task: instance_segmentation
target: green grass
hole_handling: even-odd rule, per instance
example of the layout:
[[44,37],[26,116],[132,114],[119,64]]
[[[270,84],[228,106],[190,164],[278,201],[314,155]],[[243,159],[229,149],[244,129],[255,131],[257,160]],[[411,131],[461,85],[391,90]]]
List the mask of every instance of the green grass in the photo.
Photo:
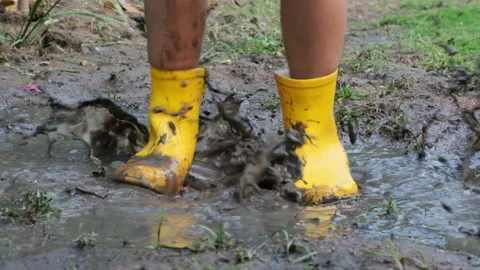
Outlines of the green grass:
[[335,117],[337,122],[341,125],[346,124],[350,122],[354,122],[361,116],[357,111],[346,105],[346,101],[355,100],[359,100],[365,97],[359,93],[352,88],[349,84],[338,83],[337,85],[335,99]]
[[9,207],[0,206],[0,212],[5,216],[10,217],[12,222],[15,223],[18,221],[22,222],[28,225],[35,224],[37,220],[45,218],[47,219],[52,216],[60,214],[60,210],[55,208],[51,206],[52,196],[42,191],[37,190],[35,191],[28,191],[22,194],[19,198],[7,200]]
[[84,233],[80,235],[75,239],[73,241],[75,247],[82,250],[86,248],[94,248],[97,242],[97,238],[98,234],[94,232],[90,232],[92,233]]
[[339,99],[346,100],[359,100],[363,98],[363,96],[352,88],[351,85],[347,84],[339,83],[337,85],[336,91],[335,100],[341,100]]
[[95,18],[118,28],[119,29],[128,25],[128,17],[123,11],[118,1],[119,0],[113,0],[111,1],[117,14],[120,14],[120,19],[111,18],[103,15],[79,9],[77,6],[91,2],[95,0],[87,0],[69,1],[56,0],[46,7],[44,13],[37,19],[36,12],[41,6],[45,4],[43,0],[36,0],[32,5],[32,7],[28,15],[28,19],[10,46],[17,47],[26,44],[33,44],[38,42],[42,39],[46,32],[62,19],[68,17],[79,15]]
[[408,262],[414,265],[419,269],[430,269],[429,265],[424,256],[420,251],[416,250],[413,252],[410,251],[408,255],[403,254],[400,250],[391,244],[390,243],[386,243],[384,248],[388,249],[391,252],[389,253],[376,252],[371,250],[360,250],[364,253],[369,255],[387,258],[392,260],[396,263],[397,267],[401,270],[405,269],[403,264]]
[[391,216],[398,220],[398,209],[397,204],[393,201],[389,199],[387,204],[378,206],[371,207],[368,211],[369,212],[376,209],[380,208],[384,210],[385,211],[384,214],[386,216]]
[[14,31],[12,28],[12,27],[4,25],[0,25],[0,46],[3,45],[8,45],[8,44],[12,39],[14,35]]
[[461,2],[457,0],[426,0],[422,1],[410,0],[406,0],[402,2],[401,7],[406,9],[415,10],[424,10],[438,8],[445,6],[449,6],[457,4]]
[[1,45],[7,42],[7,38],[8,39],[6,31],[2,28],[0,28],[0,45]]
[[260,104],[264,109],[271,110],[279,107],[281,103],[279,99],[274,97],[266,97],[259,100]]
[[[369,71],[382,71],[384,72],[392,70],[392,62],[391,55],[386,54],[385,51],[389,46],[390,42],[383,42],[380,47],[378,44],[362,44],[359,49],[354,49],[355,53],[349,56],[345,55],[340,63],[339,70],[341,73],[344,72],[354,74]],[[348,50],[352,48],[345,48]]]
[[[222,220],[219,224],[218,230],[217,231],[213,230],[206,226],[198,224],[196,226],[205,230],[209,233],[211,237],[205,237],[203,240],[204,244],[205,242],[209,246],[216,249],[223,249],[235,246],[237,244],[232,240],[230,240],[231,236],[225,229],[224,227],[224,223]],[[197,243],[195,244],[194,244],[197,248],[201,246],[201,243]]]
[[[419,66],[431,70],[449,69],[453,65],[462,65],[471,71],[475,68],[475,63],[480,55],[480,22],[477,18],[480,13],[480,2],[476,0],[470,3],[458,0],[428,0],[424,1],[404,0],[395,9],[391,8],[379,11],[385,16],[379,19],[357,21],[353,20],[349,22],[349,35],[360,39],[359,43],[346,43],[345,53],[340,65],[340,71],[353,74],[368,72],[388,72],[399,68],[396,64],[400,62],[410,66]],[[446,50],[444,45],[448,46],[450,50],[456,52],[451,55]],[[365,42],[361,41],[362,37],[366,37]]]
[[480,9],[480,5],[461,5],[459,1],[446,1],[443,6],[437,7],[438,1],[415,2],[411,1],[405,1],[403,10],[399,14],[383,18],[377,22],[380,29],[388,30],[388,28],[395,29],[395,31],[389,31],[398,39],[392,44],[385,43],[381,46],[386,47],[394,45],[406,54],[422,53],[418,60],[417,64],[434,69],[447,67],[448,61],[450,57],[438,43],[442,42],[448,45],[457,52],[455,59],[456,63],[465,65],[470,68],[474,68],[475,58],[480,55],[480,23],[479,19]]
[[211,47],[215,48],[209,54],[210,57],[215,56],[225,58],[225,55],[231,55],[246,54],[255,55],[274,54],[283,51],[283,45],[279,12],[280,0],[265,0],[263,1],[251,1],[244,6],[229,5],[220,12],[212,14],[208,19],[207,24],[207,47]]

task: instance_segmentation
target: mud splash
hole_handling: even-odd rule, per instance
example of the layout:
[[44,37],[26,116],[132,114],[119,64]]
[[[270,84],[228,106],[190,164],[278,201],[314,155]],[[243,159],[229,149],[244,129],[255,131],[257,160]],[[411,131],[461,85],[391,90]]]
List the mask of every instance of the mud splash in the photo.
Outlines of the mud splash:
[[261,129],[249,118],[240,114],[240,107],[243,101],[230,94],[224,100],[215,103],[219,114],[208,122],[203,122],[199,138],[199,143],[205,142],[206,151],[202,153],[197,151],[197,156],[203,156],[203,159],[214,161],[217,169],[226,172],[223,183],[225,187],[234,186],[238,187],[234,196],[241,201],[247,199],[262,188],[280,191],[283,198],[300,203],[304,192],[296,187],[292,182],[302,177],[302,164],[295,152],[296,148],[304,144],[306,136],[303,125],[299,123],[285,133],[284,138],[269,143],[265,138],[265,129]]

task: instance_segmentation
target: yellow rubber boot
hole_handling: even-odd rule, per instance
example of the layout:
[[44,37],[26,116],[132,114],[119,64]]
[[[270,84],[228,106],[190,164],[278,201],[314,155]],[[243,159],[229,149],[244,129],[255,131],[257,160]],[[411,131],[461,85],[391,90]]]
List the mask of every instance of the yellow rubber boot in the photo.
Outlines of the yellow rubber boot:
[[203,68],[181,71],[164,71],[151,68],[151,93],[149,117],[150,123],[150,134],[148,143],[144,148],[114,172],[114,178],[119,181],[141,186],[162,194],[173,196],[180,192],[187,174],[193,161],[199,127],[199,113],[205,90],[205,78],[206,72]]
[[337,71],[327,76],[315,79],[301,80],[290,79],[288,71],[281,71],[275,74],[275,78],[282,105],[284,125],[285,130],[291,129],[294,124],[301,123],[306,126],[305,130],[306,136],[304,145],[295,150],[303,164],[303,176],[295,182],[296,186],[305,190],[303,199],[307,204],[321,201],[325,196],[332,195],[342,196],[355,194],[358,188],[350,173],[347,155],[338,137],[334,115],[334,99],[336,87]]

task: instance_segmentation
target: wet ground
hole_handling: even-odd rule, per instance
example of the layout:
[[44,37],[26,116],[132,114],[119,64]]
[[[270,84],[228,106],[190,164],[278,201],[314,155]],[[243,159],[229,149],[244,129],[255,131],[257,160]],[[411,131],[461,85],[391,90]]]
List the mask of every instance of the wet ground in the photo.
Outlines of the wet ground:
[[[345,63],[339,81],[341,85],[349,85],[362,95],[374,95],[372,99],[347,100],[349,108],[357,108],[361,116],[354,126],[356,141],[353,145],[346,126],[339,124],[343,142],[348,152],[353,176],[363,189],[357,198],[319,206],[302,206],[286,201],[273,191],[265,190],[240,205],[234,198],[233,189],[213,189],[199,192],[187,186],[180,197],[170,198],[136,187],[111,182],[91,174],[98,169],[85,160],[86,150],[82,143],[71,141],[55,143],[50,160],[46,155],[47,145],[45,136],[23,140],[51,113],[43,94],[25,90],[21,87],[29,82],[39,85],[43,91],[66,102],[72,102],[99,97],[109,98],[137,117],[142,122],[148,125],[149,76],[145,39],[137,32],[126,45],[98,46],[84,43],[81,52],[51,52],[39,58],[31,51],[9,51],[8,64],[2,64],[0,75],[2,95],[0,99],[0,207],[5,214],[5,208],[15,209],[15,201],[28,191],[46,191],[51,199],[50,206],[61,211],[57,216],[32,218],[0,216],[0,268],[5,269],[184,269],[227,269],[231,268],[262,269],[399,269],[478,269],[480,265],[480,237],[463,233],[459,228],[479,228],[480,195],[465,186],[459,165],[469,147],[473,133],[462,117],[460,108],[472,109],[479,100],[475,93],[467,93],[456,101],[444,91],[450,83],[446,74],[396,62],[394,71],[367,71],[353,74]],[[206,62],[213,82],[224,92],[236,91],[241,95],[252,93],[242,104],[241,111],[250,115],[254,122],[269,131],[271,139],[282,126],[280,110],[272,72],[287,67],[281,55],[253,56],[245,55],[229,63]],[[179,249],[197,242],[200,236],[211,235],[200,224],[217,231],[220,223],[231,236],[232,244],[222,241],[218,249],[208,249],[216,242],[206,241],[197,250]],[[346,54],[359,53],[359,44],[376,42],[386,37],[368,35],[368,31],[348,35]],[[192,174],[212,180],[220,179],[222,175],[198,155],[192,168]],[[208,91],[201,111],[215,114],[214,95],[223,95]],[[352,18],[372,17],[371,10],[351,4]],[[396,91],[382,91],[393,81],[397,82]],[[158,243],[177,249],[151,248]],[[285,239],[284,232],[295,239],[293,243]],[[277,230],[283,230],[274,237],[269,236]],[[107,165],[117,158],[106,159]]]

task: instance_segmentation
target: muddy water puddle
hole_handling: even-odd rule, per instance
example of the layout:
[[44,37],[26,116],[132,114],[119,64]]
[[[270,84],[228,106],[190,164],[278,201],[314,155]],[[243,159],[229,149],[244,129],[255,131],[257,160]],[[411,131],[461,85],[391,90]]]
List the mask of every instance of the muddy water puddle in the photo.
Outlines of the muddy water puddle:
[[[411,157],[402,155],[402,149],[364,148],[348,148],[352,171],[356,179],[363,187],[361,196],[356,199],[321,207],[301,207],[283,200],[270,191],[259,194],[243,206],[233,199],[233,190],[219,190],[199,192],[189,189],[183,196],[168,198],[137,187],[110,182],[91,174],[97,169],[85,160],[86,150],[81,143],[68,141],[55,144],[52,159],[46,158],[46,139],[43,135],[24,144],[20,135],[3,136],[0,148],[0,199],[5,200],[17,197],[27,190],[41,189],[53,197],[50,205],[61,210],[61,215],[47,219],[39,219],[36,225],[25,225],[5,217],[0,218],[0,259],[7,261],[17,260],[29,256],[74,247],[74,239],[85,233],[96,232],[97,247],[108,249],[139,248],[156,243],[160,216],[164,216],[160,240],[162,244],[174,247],[180,247],[193,242],[204,233],[196,224],[203,224],[215,230],[222,220],[226,229],[236,239],[246,243],[259,244],[274,230],[284,229],[301,234],[305,238],[321,237],[329,232],[341,234],[355,232],[368,236],[411,240],[453,250],[463,250],[480,257],[480,240],[458,233],[458,227],[478,226],[480,196],[464,190],[457,167],[458,161],[453,159],[442,162],[432,159],[420,162]],[[206,173],[201,162],[197,161],[193,168],[194,173]],[[451,213],[442,208],[441,201],[452,209]]]

